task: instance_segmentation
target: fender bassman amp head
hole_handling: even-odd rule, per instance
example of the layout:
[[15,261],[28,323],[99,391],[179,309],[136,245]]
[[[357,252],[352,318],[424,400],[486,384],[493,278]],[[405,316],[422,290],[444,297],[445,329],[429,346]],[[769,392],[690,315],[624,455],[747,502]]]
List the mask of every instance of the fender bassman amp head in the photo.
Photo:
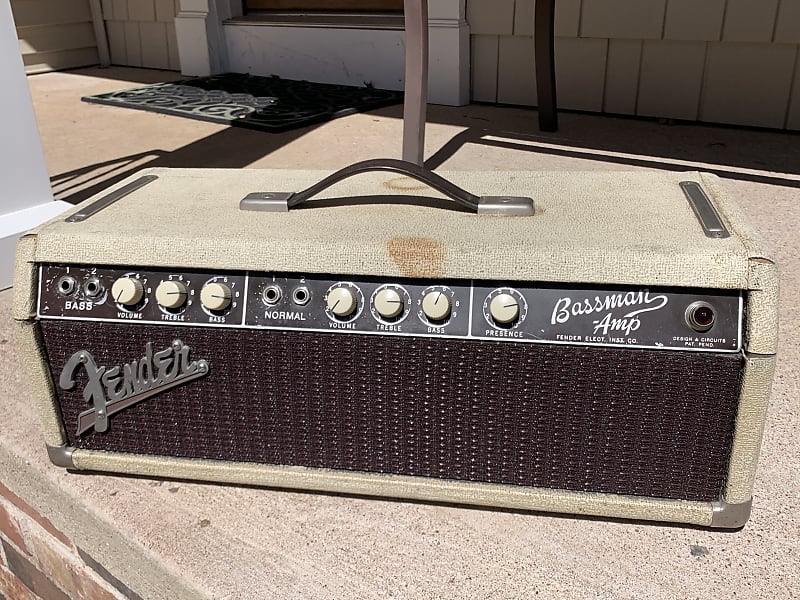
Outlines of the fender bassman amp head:
[[22,238],[19,246],[14,307],[42,418],[45,440],[53,462],[66,468],[437,501],[736,528],[747,521],[776,351],[777,275],[770,255],[712,175],[696,173],[447,173],[443,178],[399,161],[372,161],[332,175],[303,171],[153,169],[143,172]]

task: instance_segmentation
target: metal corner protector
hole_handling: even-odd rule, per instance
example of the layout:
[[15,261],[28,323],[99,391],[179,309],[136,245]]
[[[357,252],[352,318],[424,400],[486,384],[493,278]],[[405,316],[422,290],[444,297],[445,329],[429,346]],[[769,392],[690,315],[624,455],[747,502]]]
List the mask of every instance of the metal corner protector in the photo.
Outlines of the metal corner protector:
[[62,446],[54,446],[47,444],[46,447],[48,456],[51,462],[57,466],[65,468],[75,468],[72,453],[73,455],[74,448],[66,445]]
[[712,502],[713,513],[710,526],[713,528],[732,529],[738,529],[744,526],[750,517],[752,506],[752,498],[746,502],[734,504],[728,503],[722,499],[718,501]]

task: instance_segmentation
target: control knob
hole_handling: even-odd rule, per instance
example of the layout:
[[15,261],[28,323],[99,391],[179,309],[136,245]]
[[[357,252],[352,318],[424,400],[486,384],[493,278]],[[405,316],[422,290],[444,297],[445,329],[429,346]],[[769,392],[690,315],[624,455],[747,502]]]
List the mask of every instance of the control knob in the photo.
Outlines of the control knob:
[[135,306],[142,300],[144,293],[144,288],[142,283],[139,279],[132,277],[121,277],[116,280],[112,286],[112,295],[115,302],[124,306]]
[[443,291],[439,290],[433,290],[424,294],[422,301],[422,308],[423,312],[428,319],[435,322],[445,320],[450,316],[452,308],[451,298]]
[[353,314],[358,305],[356,293],[349,287],[343,286],[331,289],[328,293],[326,299],[327,308],[334,315],[339,318],[345,318]]
[[186,286],[183,282],[175,280],[167,280],[161,282],[155,290],[156,300],[160,306],[169,309],[177,309],[181,307],[186,303],[188,295]]
[[392,287],[386,287],[379,290],[374,297],[373,304],[375,309],[380,316],[387,319],[391,319],[397,317],[403,313],[405,306],[405,301],[403,297],[397,289]]
[[211,311],[222,311],[230,307],[232,296],[231,288],[223,283],[216,282],[212,282],[207,284],[202,288],[200,296],[201,304],[207,309]]
[[513,295],[506,293],[500,293],[491,300],[490,305],[490,313],[495,322],[502,324],[509,324],[514,322],[519,318],[520,312],[519,302]]

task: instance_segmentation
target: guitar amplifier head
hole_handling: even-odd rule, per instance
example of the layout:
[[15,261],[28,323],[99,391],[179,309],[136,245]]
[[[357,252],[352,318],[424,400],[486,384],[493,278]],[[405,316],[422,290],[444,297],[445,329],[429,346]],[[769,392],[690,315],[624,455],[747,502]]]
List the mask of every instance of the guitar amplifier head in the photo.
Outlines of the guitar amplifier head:
[[[590,173],[446,173],[434,190],[400,172],[334,176],[325,186],[312,187],[326,174],[313,171],[150,169],[20,239],[13,310],[40,411],[47,451],[55,464],[73,469],[324,491],[735,528],[747,521],[774,365],[778,284],[774,260],[712,175],[703,173],[594,172]],[[310,194],[286,194],[312,186]]]

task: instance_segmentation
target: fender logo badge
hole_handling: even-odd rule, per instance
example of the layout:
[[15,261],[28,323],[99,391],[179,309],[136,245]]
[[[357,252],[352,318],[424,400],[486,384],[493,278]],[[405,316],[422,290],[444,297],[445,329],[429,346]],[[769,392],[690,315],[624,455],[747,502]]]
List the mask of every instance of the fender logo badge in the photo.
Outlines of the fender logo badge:
[[109,427],[109,417],[131,406],[181,384],[208,375],[210,367],[206,360],[189,361],[190,347],[175,339],[170,346],[154,353],[152,341],[146,344],[145,356],[122,366],[107,367],[98,366],[89,351],[81,350],[72,355],[66,364],[59,378],[59,387],[68,391],[76,387],[75,374],[82,365],[89,379],[83,390],[83,398],[94,407],[79,414],[77,435],[81,435],[93,427],[98,432],[106,432]]

